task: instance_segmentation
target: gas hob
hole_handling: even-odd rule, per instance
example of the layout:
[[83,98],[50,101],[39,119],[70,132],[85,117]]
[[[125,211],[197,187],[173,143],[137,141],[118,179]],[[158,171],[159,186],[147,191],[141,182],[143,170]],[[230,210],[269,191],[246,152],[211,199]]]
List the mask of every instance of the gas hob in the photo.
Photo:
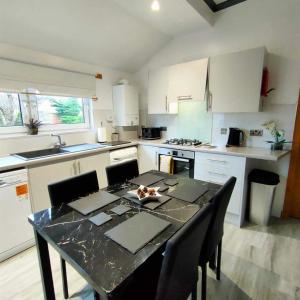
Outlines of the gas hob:
[[165,141],[164,144],[172,145],[189,146],[197,146],[202,144],[201,140],[193,139],[175,138],[174,139],[170,139]]

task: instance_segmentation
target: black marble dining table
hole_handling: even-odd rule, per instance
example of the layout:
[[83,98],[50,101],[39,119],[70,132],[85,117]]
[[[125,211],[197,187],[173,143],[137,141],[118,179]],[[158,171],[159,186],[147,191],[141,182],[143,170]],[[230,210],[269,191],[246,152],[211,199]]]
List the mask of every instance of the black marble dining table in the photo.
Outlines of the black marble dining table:
[[[67,262],[97,291],[101,299],[118,299],[123,287],[134,278],[134,274],[153,256],[163,251],[167,241],[200,209],[213,198],[220,186],[215,184],[178,176],[173,176],[157,171],[149,171],[153,174],[163,176],[163,180],[176,177],[180,186],[192,181],[207,187],[208,191],[192,203],[173,198],[154,210],[148,209],[123,198],[128,190],[137,189],[136,185],[131,184],[107,190],[121,197],[120,199],[86,216],[83,215],[64,204],[59,207],[50,208],[30,215],[28,219],[34,230],[44,295],[45,299],[55,299],[55,295],[49,255],[48,244],[52,246],[60,255]],[[171,223],[166,229],[135,254],[133,254],[107,237],[104,233],[142,211],[147,212]],[[112,220],[100,226],[96,226],[87,219],[103,211],[112,217]],[[109,210],[121,204],[128,206],[131,210],[120,216]],[[166,194],[178,187],[174,186],[162,194]],[[160,181],[152,186],[160,186]]]

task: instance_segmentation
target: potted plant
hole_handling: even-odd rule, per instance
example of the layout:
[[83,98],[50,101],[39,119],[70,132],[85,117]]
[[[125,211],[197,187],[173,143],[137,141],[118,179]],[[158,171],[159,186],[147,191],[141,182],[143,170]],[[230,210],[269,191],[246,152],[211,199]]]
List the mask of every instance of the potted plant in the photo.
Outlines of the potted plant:
[[29,123],[25,123],[25,125],[28,129],[28,134],[31,135],[36,135],[38,134],[38,130],[39,128],[42,124],[42,122],[37,120],[34,120],[32,117],[29,121]]
[[271,144],[271,150],[283,150],[283,146],[285,143],[289,143],[291,142],[287,142],[284,138],[284,134],[285,134],[284,130],[280,129],[278,129],[278,127],[275,121],[270,121],[263,124],[263,125],[271,134],[274,138],[274,141],[268,141],[266,142]]

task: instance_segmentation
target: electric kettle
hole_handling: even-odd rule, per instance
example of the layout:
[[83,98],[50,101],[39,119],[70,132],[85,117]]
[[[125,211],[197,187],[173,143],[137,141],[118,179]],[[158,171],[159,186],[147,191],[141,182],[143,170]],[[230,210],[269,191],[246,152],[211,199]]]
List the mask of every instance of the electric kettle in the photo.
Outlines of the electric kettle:
[[235,146],[242,146],[240,145],[244,142],[245,136],[243,131],[237,128],[229,128],[229,134],[227,143],[226,147]]

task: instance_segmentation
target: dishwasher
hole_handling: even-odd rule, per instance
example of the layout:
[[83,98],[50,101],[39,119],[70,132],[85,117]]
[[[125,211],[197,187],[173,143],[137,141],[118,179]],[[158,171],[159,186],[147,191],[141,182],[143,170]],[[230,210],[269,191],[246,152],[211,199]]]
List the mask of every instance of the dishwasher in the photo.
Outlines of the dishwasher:
[[27,170],[22,169],[20,170],[12,171],[0,173],[0,235],[1,239],[0,246],[0,262],[34,245],[34,236],[32,227],[29,223],[27,218],[31,213],[31,207],[28,186],[28,181]]
[[110,165],[118,164],[121,163],[134,159],[138,159],[137,151],[137,147],[126,147],[128,148],[117,149],[119,150],[114,150],[110,151]]

